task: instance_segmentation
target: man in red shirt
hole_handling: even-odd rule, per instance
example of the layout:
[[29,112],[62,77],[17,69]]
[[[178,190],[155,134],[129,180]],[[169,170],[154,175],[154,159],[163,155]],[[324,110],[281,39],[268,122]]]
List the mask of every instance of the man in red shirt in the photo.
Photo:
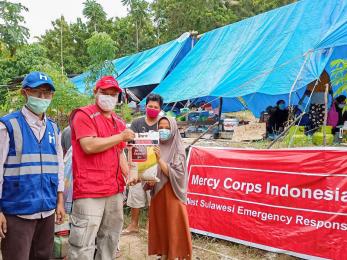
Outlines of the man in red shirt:
[[126,142],[134,139],[134,131],[125,128],[125,124],[113,111],[118,100],[118,96],[121,91],[116,80],[111,76],[105,76],[98,81],[94,90],[96,103],[76,110],[72,113],[70,121],[71,125],[71,135],[73,154],[73,207],[71,217],[71,228],[69,240],[70,247],[68,256],[68,260],[81,259],[93,259],[95,250],[95,237],[97,242],[97,251],[95,259],[111,259],[115,258],[119,237],[123,223],[123,199],[122,194],[125,184],[124,178],[128,171],[126,158],[123,151]]

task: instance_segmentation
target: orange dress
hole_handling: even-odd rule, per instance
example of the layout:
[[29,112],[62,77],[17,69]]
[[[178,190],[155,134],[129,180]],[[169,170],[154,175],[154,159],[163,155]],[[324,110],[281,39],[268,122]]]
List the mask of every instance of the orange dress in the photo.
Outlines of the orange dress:
[[154,198],[152,198],[149,210],[149,222],[148,245],[148,255],[156,255],[167,256],[168,260],[175,259],[185,259],[190,260],[192,257],[192,244],[187,211],[184,203],[177,198],[169,181],[158,193]]

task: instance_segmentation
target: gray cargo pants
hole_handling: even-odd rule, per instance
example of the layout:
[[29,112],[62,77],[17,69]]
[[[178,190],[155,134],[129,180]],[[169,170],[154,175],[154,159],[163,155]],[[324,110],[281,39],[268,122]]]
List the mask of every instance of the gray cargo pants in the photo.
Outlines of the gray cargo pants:
[[97,250],[95,260],[108,260],[115,259],[118,243],[123,224],[123,195],[120,193],[110,197],[78,199],[73,201],[73,207],[71,217],[71,227],[69,239],[69,244],[70,244],[68,256],[68,260],[93,260],[95,249],[95,237]]

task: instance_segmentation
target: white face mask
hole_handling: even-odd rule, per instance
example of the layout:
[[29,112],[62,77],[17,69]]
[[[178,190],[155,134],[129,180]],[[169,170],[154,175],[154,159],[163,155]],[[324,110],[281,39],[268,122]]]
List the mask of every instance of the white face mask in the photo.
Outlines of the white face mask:
[[108,95],[98,94],[97,99],[97,103],[98,105],[103,111],[108,112],[113,111],[118,101],[118,95],[115,96],[115,97]]

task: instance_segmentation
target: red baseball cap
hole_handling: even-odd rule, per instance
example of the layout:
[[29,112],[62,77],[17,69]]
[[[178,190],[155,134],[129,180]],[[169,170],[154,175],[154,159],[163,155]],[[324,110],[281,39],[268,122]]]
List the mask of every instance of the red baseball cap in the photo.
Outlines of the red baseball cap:
[[104,89],[115,88],[118,92],[122,92],[122,89],[120,88],[118,83],[116,79],[112,76],[105,76],[101,78],[96,82],[95,88],[96,90],[100,89]]

